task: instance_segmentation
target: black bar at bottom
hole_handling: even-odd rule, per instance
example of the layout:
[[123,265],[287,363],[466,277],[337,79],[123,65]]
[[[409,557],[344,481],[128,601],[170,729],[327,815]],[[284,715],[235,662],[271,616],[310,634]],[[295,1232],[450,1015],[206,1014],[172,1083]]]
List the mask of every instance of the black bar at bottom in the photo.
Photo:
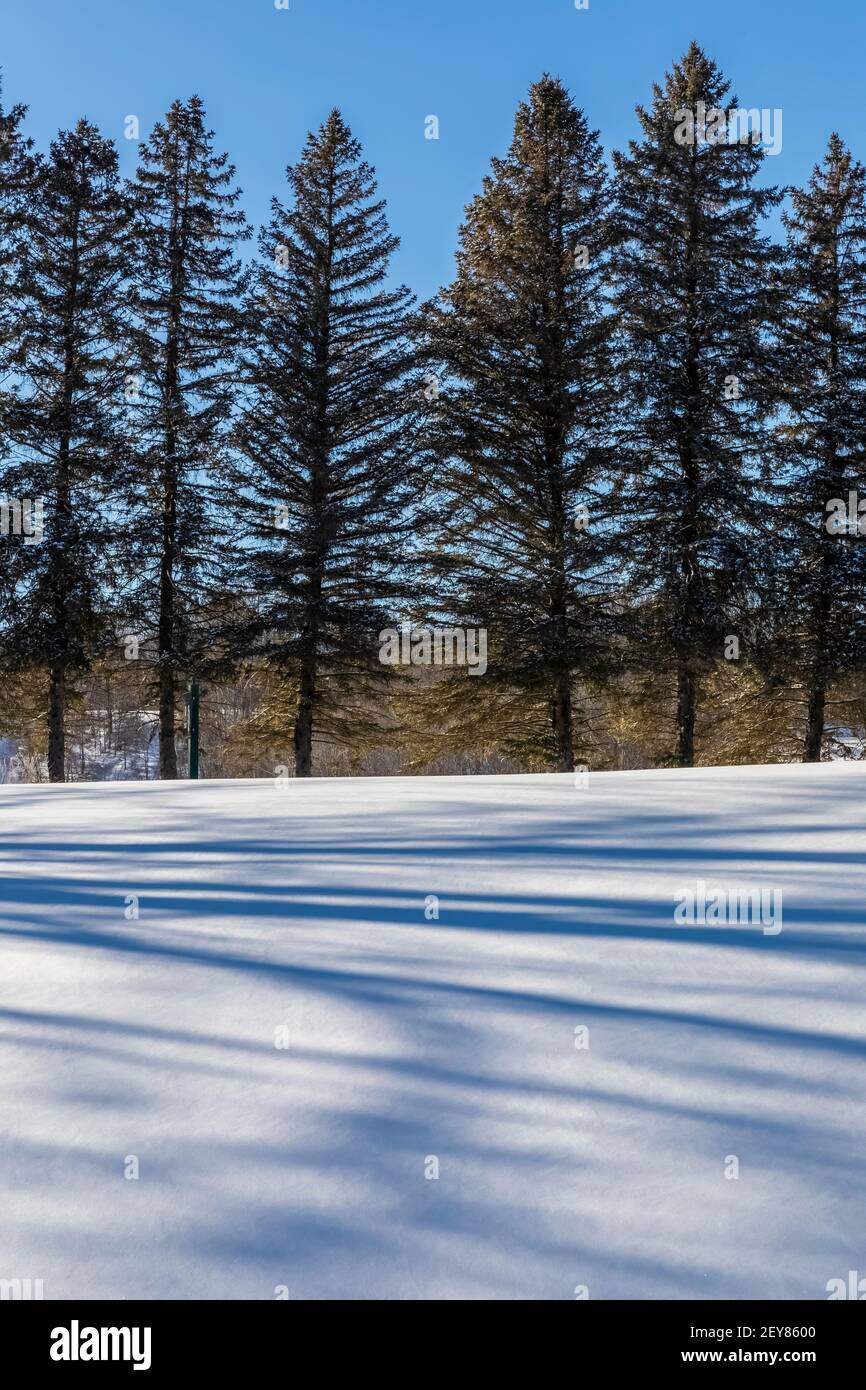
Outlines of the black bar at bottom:
[[[102,1372],[156,1381],[185,1372],[227,1375],[283,1365],[295,1379],[301,1369],[294,1360],[302,1350],[324,1361],[317,1375],[331,1366],[338,1345],[356,1374],[389,1361],[414,1380],[416,1374],[399,1350],[399,1335],[413,1320],[412,1306],[389,1307],[387,1326],[363,1299],[356,1341],[352,1308],[325,1302],[317,1313],[309,1302],[151,1302],[105,1301],[0,1302],[0,1326],[5,1362],[20,1372],[49,1372],[52,1377],[97,1376]],[[472,1302],[472,1323],[458,1329],[470,1334],[477,1353],[517,1351],[521,1362],[538,1358],[535,1378],[546,1378],[552,1354],[568,1355],[574,1367],[597,1372],[695,1370],[714,1365],[729,1369],[806,1367],[826,1378],[840,1371],[856,1376],[862,1363],[866,1310],[845,1302],[690,1302],[576,1301],[565,1311],[545,1316],[556,1343],[538,1340],[537,1311],[524,1334],[511,1313],[502,1331],[486,1327],[487,1314]],[[443,1337],[442,1319],[451,1315],[440,1306],[433,1312],[429,1335],[423,1334],[423,1379],[439,1364],[451,1375],[462,1360],[454,1343]],[[431,1320],[431,1305],[422,1305],[413,1317]],[[375,1352],[370,1333],[381,1339]]]

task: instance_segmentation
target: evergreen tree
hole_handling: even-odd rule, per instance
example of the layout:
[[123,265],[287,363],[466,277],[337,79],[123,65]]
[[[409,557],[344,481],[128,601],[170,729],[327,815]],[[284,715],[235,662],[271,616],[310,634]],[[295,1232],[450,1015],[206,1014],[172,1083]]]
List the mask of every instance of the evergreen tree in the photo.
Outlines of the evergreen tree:
[[377,635],[412,586],[406,560],[417,478],[413,444],[420,394],[412,382],[413,350],[409,337],[411,296],[406,288],[387,288],[386,281],[398,239],[390,234],[372,168],[337,110],[308,138],[299,163],[288,169],[289,206],[273,199],[271,220],[260,234],[261,257],[248,310],[250,347],[244,377],[248,388],[234,441],[245,463],[241,476],[246,520],[248,585],[257,605],[257,624],[245,637],[278,677],[279,696],[269,715],[272,734],[292,733],[296,776],[311,774],[314,738],[351,746],[375,731],[386,668],[379,662]]
[[4,483],[23,509],[23,530],[10,553],[16,622],[6,634],[6,656],[12,667],[48,670],[48,768],[51,781],[65,780],[65,719],[70,684],[88,665],[106,632],[104,597],[100,589],[103,558],[113,534],[110,499],[126,454],[117,416],[123,388],[123,284],[126,267],[127,209],[118,178],[116,149],[84,120],[55,139],[29,190],[16,284],[17,324],[9,362],[20,388],[10,418],[9,462]]
[[[17,104],[6,111],[2,104],[2,87],[0,87],[0,390],[8,391],[8,359],[18,319],[15,298],[16,272],[26,220],[27,197],[31,187],[36,165],[31,142],[22,135],[21,126],[27,109]],[[0,415],[0,429],[5,417]]]
[[[608,559],[601,520],[611,407],[610,322],[604,311],[604,276],[609,237],[607,184],[599,140],[560,82],[545,74],[517,109],[513,141],[505,158],[496,158],[461,227],[456,279],[426,311],[427,347],[444,378],[436,416],[435,443],[443,468],[436,567],[446,583],[452,610],[460,621],[491,628],[488,681],[506,710],[517,695],[524,714],[506,741],[511,751],[562,770],[573,770],[576,736],[573,691],[578,675],[599,674],[607,661],[611,631]],[[463,686],[471,706],[480,698],[473,679]]]
[[[10,363],[16,335],[23,322],[17,287],[18,267],[25,225],[28,199],[36,164],[31,152],[31,142],[23,137],[21,127],[26,109],[18,104],[6,112],[0,100],[0,502],[10,501],[11,478],[7,477],[7,454],[17,393]],[[0,646],[6,625],[13,619],[11,569],[4,559],[0,566]],[[0,735],[3,731],[4,718],[0,713]]]
[[652,599],[643,648],[672,673],[676,694],[676,764],[690,767],[695,757],[695,720],[702,674],[723,655],[726,636],[741,634],[737,615],[746,608],[755,552],[749,540],[758,524],[757,462],[764,449],[766,383],[761,363],[766,306],[763,293],[772,273],[773,251],[759,224],[779,195],[752,185],[765,154],[756,133],[727,127],[728,113],[738,105],[716,64],[695,44],[654,91],[651,109],[637,108],[643,136],[615,155],[618,243],[614,258],[614,297],[621,329],[622,460],[627,467],[618,512],[637,600]]
[[792,209],[783,216],[788,233],[787,256],[780,280],[776,326],[776,368],[782,417],[778,432],[780,472],[778,518],[781,529],[780,603],[783,616],[776,665],[802,692],[806,709],[803,761],[821,760],[830,691],[850,674],[864,669],[866,642],[863,597],[866,592],[866,376],[866,172],[834,133],[821,166],[816,166],[806,189],[792,191]]
[[202,102],[194,95],[187,103],[175,102],[142,148],[135,189],[133,303],[137,324],[138,371],[129,391],[139,448],[135,538],[143,574],[137,602],[147,628],[156,633],[161,778],[177,777],[176,737],[178,690],[184,676],[195,673],[212,638],[210,615],[218,552],[213,495],[232,407],[232,378],[240,332],[240,305],[247,279],[236,256],[238,243],[249,235],[228,157],[214,152],[213,133],[207,130]]

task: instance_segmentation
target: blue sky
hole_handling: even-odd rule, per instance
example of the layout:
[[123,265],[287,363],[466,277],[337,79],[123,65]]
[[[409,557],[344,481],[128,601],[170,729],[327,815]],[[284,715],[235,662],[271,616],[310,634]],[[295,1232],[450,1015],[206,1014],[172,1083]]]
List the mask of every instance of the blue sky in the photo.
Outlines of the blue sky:
[[[635,134],[634,108],[694,36],[720,63],[742,105],[784,109],[782,154],[766,162],[770,182],[802,182],[834,127],[866,161],[862,68],[866,27],[865,0],[634,0],[590,0],[588,11],[575,10],[574,0],[290,0],[288,11],[268,0],[0,0],[0,51],[6,103],[21,100],[30,106],[29,130],[43,147],[58,129],[86,115],[119,141],[123,171],[133,172],[136,146],[123,138],[124,117],[138,114],[144,133],[176,97],[198,92],[205,101],[219,144],[235,159],[247,213],[257,224],[266,217],[269,197],[284,188],[284,167],[298,156],[306,132],[338,104],[375,165],[394,229],[403,240],[396,271],[423,297],[450,278],[457,230],[464,206],[479,187],[491,154],[503,152],[509,141],[515,105],[544,69],[561,76],[600,133],[608,151]],[[424,139],[424,121],[431,114],[440,120],[440,140]]]

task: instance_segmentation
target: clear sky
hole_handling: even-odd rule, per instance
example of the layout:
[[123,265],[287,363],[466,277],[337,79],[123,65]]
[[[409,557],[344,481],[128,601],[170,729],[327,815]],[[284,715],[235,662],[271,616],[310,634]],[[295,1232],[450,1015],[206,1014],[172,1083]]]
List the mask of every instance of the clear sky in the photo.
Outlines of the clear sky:
[[[561,76],[600,133],[608,151],[635,134],[634,105],[649,100],[652,85],[695,37],[721,64],[741,105],[783,109],[783,149],[766,164],[771,183],[803,181],[835,127],[866,162],[864,55],[866,49],[866,1],[855,0],[589,0],[589,9],[577,11],[574,0],[289,0],[288,10],[276,10],[273,0],[0,0],[0,52],[6,104],[21,100],[30,106],[29,130],[40,146],[84,114],[119,141],[123,172],[134,170],[136,146],[123,138],[125,116],[137,114],[144,134],[175,97],[201,94],[219,143],[237,165],[246,211],[256,225],[266,217],[270,195],[283,192],[285,164],[296,160],[306,132],[338,104],[377,170],[395,232],[403,239],[396,271],[419,295],[428,296],[451,275],[456,234],[463,208],[479,186],[491,156],[508,146],[515,105],[543,70]],[[440,140],[424,139],[425,117],[439,117]]]

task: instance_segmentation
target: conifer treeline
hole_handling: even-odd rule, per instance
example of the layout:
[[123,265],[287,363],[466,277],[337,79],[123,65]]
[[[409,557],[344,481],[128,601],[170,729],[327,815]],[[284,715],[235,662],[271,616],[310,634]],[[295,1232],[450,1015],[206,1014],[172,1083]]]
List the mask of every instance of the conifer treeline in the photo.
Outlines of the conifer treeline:
[[[176,103],[142,146],[136,178],[121,179],[115,146],[84,119],[40,154],[26,137],[23,107],[0,112],[0,505],[0,732],[56,781],[93,772],[98,744],[136,775],[129,718],[159,731],[153,771],[177,777],[187,681],[206,684],[205,771],[251,774],[285,758],[302,777],[316,770],[608,766],[821,757],[847,750],[866,723],[866,175],[836,133],[806,189],[779,191],[758,185],[766,151],[752,139],[679,139],[683,114],[738,105],[718,67],[694,44],[639,113],[640,135],[606,167],[599,137],[560,82],[545,75],[518,108],[511,148],[493,164],[460,229],[455,281],[424,306],[389,280],[395,238],[371,168],[338,111],[308,140],[251,258],[233,165],[216,147],[199,98]],[[379,659],[380,631],[437,624],[487,629],[487,672],[391,668]],[[782,245],[767,235],[767,215],[784,202]],[[81,760],[68,756],[73,725]]]

